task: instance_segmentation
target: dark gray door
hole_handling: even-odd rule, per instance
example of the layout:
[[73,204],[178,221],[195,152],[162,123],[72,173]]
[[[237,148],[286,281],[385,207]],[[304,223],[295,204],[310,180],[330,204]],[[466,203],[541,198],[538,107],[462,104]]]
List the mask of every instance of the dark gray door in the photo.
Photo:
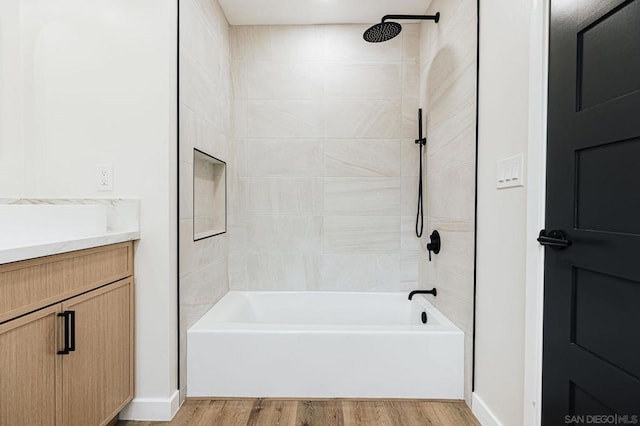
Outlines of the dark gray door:
[[[593,415],[619,415],[618,424],[633,423],[635,415],[640,414],[640,0],[625,1],[595,0],[551,0],[546,236],[543,241],[547,243],[545,269],[543,374],[543,425],[597,423]],[[602,424],[614,418],[599,418]]]

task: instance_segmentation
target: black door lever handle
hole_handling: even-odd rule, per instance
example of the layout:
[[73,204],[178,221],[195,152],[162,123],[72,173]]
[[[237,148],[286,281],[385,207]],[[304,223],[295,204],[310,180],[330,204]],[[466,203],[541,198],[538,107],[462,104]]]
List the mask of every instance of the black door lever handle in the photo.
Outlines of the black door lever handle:
[[544,246],[548,246],[553,249],[560,250],[565,249],[571,246],[572,242],[568,240],[563,232],[559,230],[553,230],[548,232],[545,230],[541,230],[539,236],[537,240],[540,244]]

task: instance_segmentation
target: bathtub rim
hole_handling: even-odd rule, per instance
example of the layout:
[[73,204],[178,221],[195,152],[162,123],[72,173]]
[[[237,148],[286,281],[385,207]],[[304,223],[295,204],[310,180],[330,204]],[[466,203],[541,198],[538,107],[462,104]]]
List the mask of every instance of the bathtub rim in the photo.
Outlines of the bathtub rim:
[[188,329],[187,333],[203,333],[220,332],[239,333],[262,332],[285,333],[336,333],[341,334],[356,333],[394,333],[429,334],[433,333],[444,334],[463,334],[462,330],[433,305],[424,295],[415,295],[412,301],[407,300],[408,303],[417,303],[431,316],[435,317],[438,323],[434,325],[426,324],[376,324],[372,325],[364,324],[321,324],[250,322],[228,322],[216,321],[215,315],[232,303],[236,302],[235,298],[243,297],[251,297],[251,295],[267,295],[271,296],[300,294],[309,295],[317,294],[328,295],[377,295],[408,298],[408,292],[368,292],[312,291],[239,291],[233,290],[228,292],[210,309]]

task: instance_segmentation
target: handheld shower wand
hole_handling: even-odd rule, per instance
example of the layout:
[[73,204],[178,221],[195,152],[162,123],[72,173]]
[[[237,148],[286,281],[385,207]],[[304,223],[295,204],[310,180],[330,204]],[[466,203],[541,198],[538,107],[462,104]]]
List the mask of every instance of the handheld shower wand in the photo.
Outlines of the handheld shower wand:
[[416,235],[419,239],[422,236],[424,224],[423,199],[423,147],[427,144],[427,139],[423,135],[422,111],[421,107],[418,111],[419,132],[418,139],[414,140],[419,147],[419,167],[418,190],[417,215],[416,216]]

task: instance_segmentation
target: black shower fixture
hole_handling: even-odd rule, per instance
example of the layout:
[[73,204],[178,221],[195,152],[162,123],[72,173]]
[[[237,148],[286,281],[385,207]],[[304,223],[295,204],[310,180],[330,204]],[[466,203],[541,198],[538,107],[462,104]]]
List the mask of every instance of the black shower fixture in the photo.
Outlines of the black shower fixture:
[[440,252],[441,248],[441,238],[439,232],[435,229],[430,236],[430,243],[427,244],[427,248],[429,255],[429,261],[431,261],[431,253],[437,254]]
[[418,137],[415,141],[419,148],[419,166],[418,189],[417,211],[416,222],[416,237],[421,238],[423,231],[423,217],[424,215],[423,206],[423,148],[427,144],[427,139],[423,135],[422,109],[418,109],[418,120],[419,124]]
[[435,24],[439,22],[440,14],[439,12],[434,15],[385,15],[382,19],[381,23],[376,24],[366,30],[363,35],[365,41],[373,43],[385,42],[397,36],[401,32],[402,28],[400,24],[396,22],[385,22],[390,19],[395,20],[434,20]]
[[408,300],[412,300],[413,296],[417,294],[430,294],[434,296],[434,297],[437,296],[437,289],[435,288],[430,289],[432,290],[418,290],[412,291],[409,293]]

